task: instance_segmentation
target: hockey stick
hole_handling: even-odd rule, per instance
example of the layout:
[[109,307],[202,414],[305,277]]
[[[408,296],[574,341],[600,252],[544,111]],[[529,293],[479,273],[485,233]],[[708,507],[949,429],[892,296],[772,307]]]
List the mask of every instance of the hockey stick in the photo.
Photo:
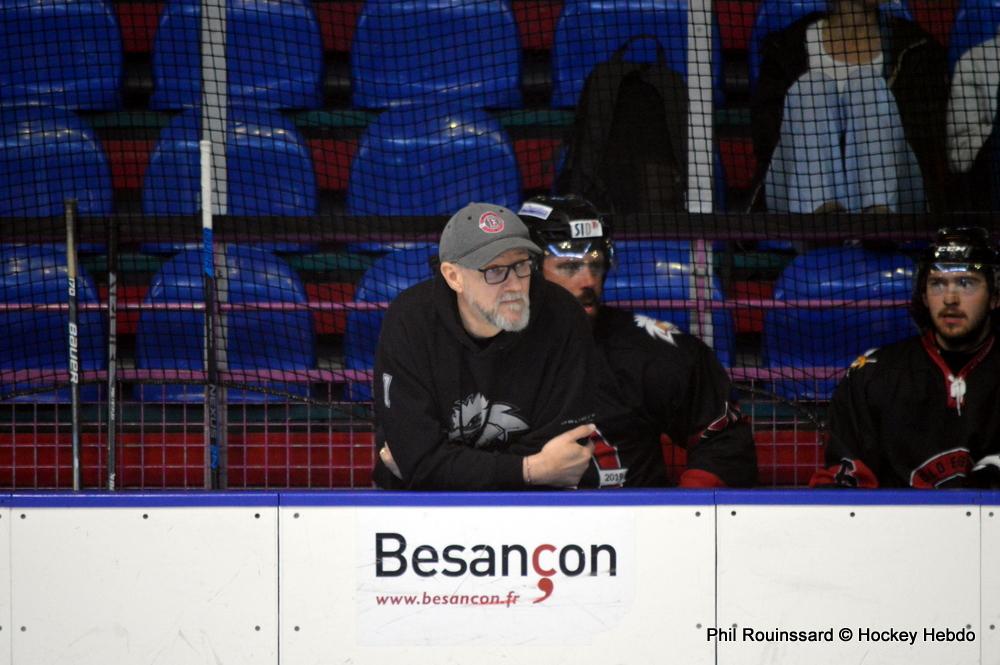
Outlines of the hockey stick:
[[80,365],[78,323],[78,308],[77,291],[78,269],[76,251],[76,200],[68,198],[65,202],[67,274],[68,325],[68,367],[70,384],[71,420],[72,472],[73,489],[77,491],[81,490],[80,445],[80,402],[79,381]]
[[204,435],[206,450],[205,485],[210,488],[220,488],[220,446],[221,438],[220,427],[218,373],[216,353],[216,281],[215,277],[212,204],[212,147],[210,141],[202,140],[200,144],[202,218],[202,264],[205,311],[205,326],[204,330],[205,348],[204,364],[206,369]]
[[108,277],[108,365],[107,388],[108,393],[107,414],[107,490],[116,490],[118,407],[117,382],[117,329],[118,251],[118,225],[115,220],[111,220],[108,233],[107,271]]

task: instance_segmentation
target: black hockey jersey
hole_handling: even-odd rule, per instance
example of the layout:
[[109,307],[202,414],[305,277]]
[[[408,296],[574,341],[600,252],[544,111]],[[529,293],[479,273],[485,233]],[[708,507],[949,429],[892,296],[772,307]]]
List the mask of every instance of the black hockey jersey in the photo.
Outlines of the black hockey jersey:
[[[740,415],[728,376],[710,348],[696,337],[684,333],[672,324],[603,305],[593,327],[598,347],[614,374],[621,400],[630,408],[631,434],[619,446],[625,466],[629,468],[626,485],[653,486],[668,484],[660,441],[660,434],[666,434],[676,444],[687,448],[688,468],[681,477],[680,485],[690,487],[729,486],[739,487],[754,485],[757,475],[756,454],[750,426]],[[607,427],[606,432],[613,441],[616,436]]]
[[1000,347],[993,333],[956,375],[948,366],[930,333],[865,353],[854,362],[832,397],[829,417],[831,433],[826,452],[827,468],[817,471],[810,484],[816,486],[932,488],[975,485],[990,474],[990,457],[1000,454]]

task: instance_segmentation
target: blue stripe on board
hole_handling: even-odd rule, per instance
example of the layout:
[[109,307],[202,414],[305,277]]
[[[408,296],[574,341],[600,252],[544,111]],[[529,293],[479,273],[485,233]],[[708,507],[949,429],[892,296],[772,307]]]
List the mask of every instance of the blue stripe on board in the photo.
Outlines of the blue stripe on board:
[[980,505],[982,493],[975,490],[916,490],[910,489],[890,490],[886,489],[872,490],[835,489],[827,490],[793,490],[719,490],[716,494],[716,505],[885,505],[889,506],[904,505]]
[[282,506],[333,506],[464,507],[584,506],[691,505],[709,506],[714,504],[714,493],[710,490],[623,490],[548,492],[477,492],[473,493],[431,492],[350,491],[340,492],[283,492],[280,501]]
[[468,493],[446,492],[392,492],[375,490],[231,492],[190,491],[186,492],[20,492],[0,494],[0,506],[61,508],[84,507],[229,507],[326,506],[357,507],[485,507],[579,506],[608,507],[623,506],[808,505],[1000,505],[1000,491],[948,490],[699,490],[676,489],[658,490],[636,490],[556,492],[488,492]]
[[85,492],[81,493],[59,492],[14,493],[10,498],[9,506],[17,508],[131,507],[276,507],[279,501],[278,494],[274,492],[191,492]]

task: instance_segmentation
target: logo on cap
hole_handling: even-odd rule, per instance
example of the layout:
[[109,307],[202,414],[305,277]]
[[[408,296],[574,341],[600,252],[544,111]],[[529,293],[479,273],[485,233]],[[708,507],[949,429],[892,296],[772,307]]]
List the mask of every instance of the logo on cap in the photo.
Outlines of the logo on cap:
[[480,216],[479,223],[479,228],[487,233],[499,233],[503,231],[505,226],[504,221],[498,214],[492,211],[487,211]]

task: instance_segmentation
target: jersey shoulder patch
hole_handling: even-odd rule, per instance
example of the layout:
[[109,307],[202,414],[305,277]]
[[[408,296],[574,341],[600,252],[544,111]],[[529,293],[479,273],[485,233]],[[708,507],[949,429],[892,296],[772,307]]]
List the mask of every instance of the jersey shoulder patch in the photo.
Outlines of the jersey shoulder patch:
[[877,347],[866,351],[852,362],[848,369],[848,374],[864,367],[876,364],[879,360],[875,356],[880,349]]
[[682,335],[683,331],[672,323],[665,321],[661,321],[645,315],[639,314],[634,314],[633,319],[636,326],[651,337],[668,343],[676,347],[678,345],[674,335]]

